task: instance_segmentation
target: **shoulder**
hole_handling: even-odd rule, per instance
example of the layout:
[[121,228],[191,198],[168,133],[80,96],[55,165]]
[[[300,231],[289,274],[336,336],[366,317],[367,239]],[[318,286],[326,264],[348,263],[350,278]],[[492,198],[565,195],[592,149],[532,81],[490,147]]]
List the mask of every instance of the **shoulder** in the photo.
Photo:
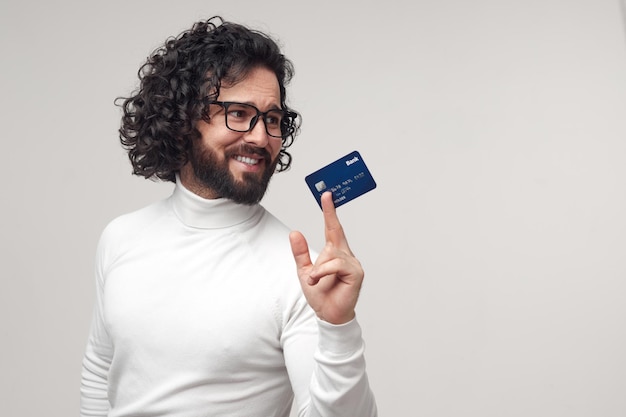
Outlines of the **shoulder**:
[[154,203],[142,208],[119,216],[110,221],[103,230],[102,234],[102,238],[107,239],[132,236],[144,230],[148,229],[156,222],[168,213],[168,200],[166,199]]
[[154,226],[165,218],[171,213],[169,200],[165,199],[154,203],[142,208],[119,216],[110,221],[105,227],[102,232],[98,243],[97,256],[102,263],[108,263],[126,248],[130,245],[134,245],[138,240],[145,239],[150,233]]
[[[281,249],[282,253],[293,260],[292,256],[291,247],[289,241],[289,235],[293,229],[291,228],[266,209],[262,207],[262,213],[260,217],[259,226],[256,232],[258,238],[262,239],[263,242],[273,241],[275,245]],[[309,252],[312,261],[314,262],[319,254],[319,251],[314,248],[310,247]]]
[[284,235],[290,233],[290,228],[273,214],[263,207],[261,205],[261,223],[271,231],[277,233]]

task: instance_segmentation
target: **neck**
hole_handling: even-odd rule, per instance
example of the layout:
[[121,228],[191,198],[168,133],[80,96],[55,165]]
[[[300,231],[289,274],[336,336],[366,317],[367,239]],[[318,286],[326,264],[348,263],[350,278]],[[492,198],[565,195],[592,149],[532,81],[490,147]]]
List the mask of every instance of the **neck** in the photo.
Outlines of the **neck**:
[[179,175],[177,175],[177,181],[175,190],[170,200],[173,206],[174,214],[186,225],[194,228],[205,229],[212,229],[230,227],[247,221],[255,216],[263,214],[264,209],[259,205],[248,205],[238,204],[229,199],[221,198],[204,198],[199,194],[188,189],[183,183]]

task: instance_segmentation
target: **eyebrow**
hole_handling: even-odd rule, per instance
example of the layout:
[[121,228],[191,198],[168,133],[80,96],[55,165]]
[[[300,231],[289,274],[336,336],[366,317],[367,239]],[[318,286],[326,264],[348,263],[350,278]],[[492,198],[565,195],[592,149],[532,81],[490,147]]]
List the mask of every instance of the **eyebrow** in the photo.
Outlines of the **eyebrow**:
[[[256,108],[260,110],[253,102],[247,101],[242,101],[222,100],[222,101],[226,102],[230,102],[228,101],[235,103],[247,104]],[[277,110],[283,111],[284,109],[275,104],[272,104],[273,107],[270,108],[264,111]]]

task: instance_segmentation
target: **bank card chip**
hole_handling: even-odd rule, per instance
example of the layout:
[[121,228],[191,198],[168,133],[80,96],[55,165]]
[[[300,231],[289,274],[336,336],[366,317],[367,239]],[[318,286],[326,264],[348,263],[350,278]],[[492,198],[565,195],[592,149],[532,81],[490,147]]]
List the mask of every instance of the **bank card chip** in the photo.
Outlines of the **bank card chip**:
[[354,151],[305,177],[305,181],[321,209],[321,196],[324,192],[328,191],[332,192],[334,205],[338,207],[376,188],[376,184],[362,157],[358,151]]

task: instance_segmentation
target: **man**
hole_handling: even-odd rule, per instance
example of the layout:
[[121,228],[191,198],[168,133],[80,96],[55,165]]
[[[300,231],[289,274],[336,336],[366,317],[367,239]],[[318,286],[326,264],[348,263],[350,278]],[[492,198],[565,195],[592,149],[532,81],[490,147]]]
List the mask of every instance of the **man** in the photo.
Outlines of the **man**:
[[195,25],[157,50],[140,69],[140,89],[124,101],[120,138],[132,162],[134,174],[175,182],[175,190],[169,198],[113,220],[103,231],[96,256],[97,298],[82,371],[81,416],[148,416],[203,417],[212,416],[287,417],[293,401],[299,416],[377,416],[375,401],[367,379],[360,328],[355,317],[355,307],[364,274],[360,264],[350,250],[329,193],[322,198],[326,245],[318,256],[312,255],[302,234],[290,230],[259,205],[273,172],[288,169],[292,158],[286,150],[299,130],[297,113],[287,107],[285,87],[294,72],[291,64],[267,35],[215,18]]

